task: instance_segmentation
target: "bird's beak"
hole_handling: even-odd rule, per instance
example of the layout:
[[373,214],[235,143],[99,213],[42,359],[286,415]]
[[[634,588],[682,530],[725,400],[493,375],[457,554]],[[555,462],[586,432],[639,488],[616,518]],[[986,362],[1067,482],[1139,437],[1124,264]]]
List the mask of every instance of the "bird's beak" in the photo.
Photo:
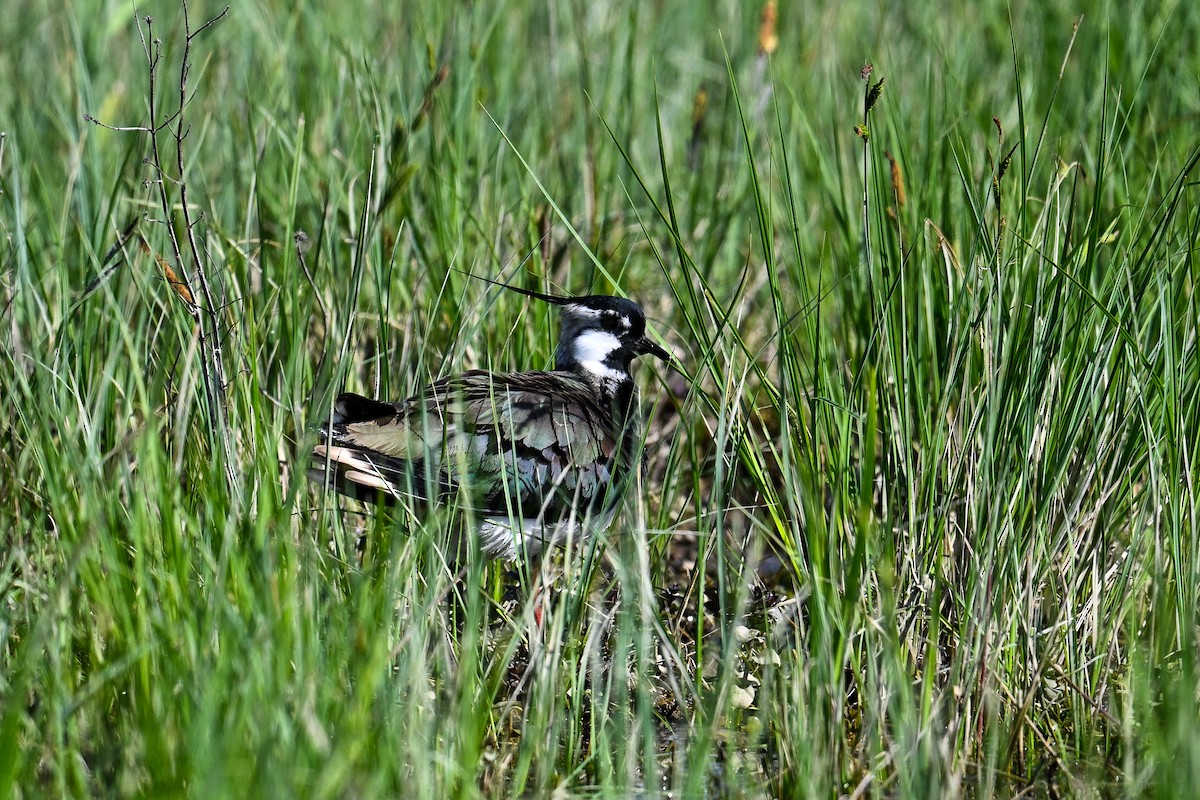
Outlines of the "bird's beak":
[[635,351],[639,354],[648,354],[653,355],[669,364],[674,362],[671,355],[663,348],[648,338],[644,336],[635,343]]
[[669,369],[673,370],[683,376],[687,377],[687,373],[680,362],[669,352],[662,347],[652,341],[648,337],[644,336],[635,344],[635,352],[639,354],[649,354],[655,356],[664,362]]

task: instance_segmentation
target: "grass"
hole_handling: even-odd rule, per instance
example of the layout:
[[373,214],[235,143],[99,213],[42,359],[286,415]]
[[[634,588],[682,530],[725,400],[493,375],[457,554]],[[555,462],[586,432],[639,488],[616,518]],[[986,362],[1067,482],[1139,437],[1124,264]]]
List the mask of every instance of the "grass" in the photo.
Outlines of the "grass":
[[[148,162],[148,136],[101,127],[147,125],[148,65],[130,4],[30,0],[0,21],[0,796],[683,796],[1175,796],[1200,778],[1196,444],[1200,441],[1195,103],[1200,11],[1185,3],[1133,10],[1106,2],[783,5],[772,33],[755,4],[438,4],[242,3],[192,41],[182,175],[169,130],[161,135],[163,181]],[[604,541],[559,558],[544,628],[531,633],[528,577],[471,560],[460,579],[442,558],[453,515],[408,519],[344,510],[301,477],[312,426],[341,387],[393,399],[460,368],[527,369],[548,365],[557,331],[554,311],[472,279],[459,270],[570,293],[612,292],[638,299],[687,374],[641,365],[649,419],[644,482]],[[175,108],[185,31],[178,3],[149,4],[159,39],[158,121]],[[200,254],[175,254],[171,234],[184,235],[182,185]],[[208,388],[217,340],[227,385]],[[224,6],[191,2],[193,29]],[[132,220],[137,236],[106,257]]]

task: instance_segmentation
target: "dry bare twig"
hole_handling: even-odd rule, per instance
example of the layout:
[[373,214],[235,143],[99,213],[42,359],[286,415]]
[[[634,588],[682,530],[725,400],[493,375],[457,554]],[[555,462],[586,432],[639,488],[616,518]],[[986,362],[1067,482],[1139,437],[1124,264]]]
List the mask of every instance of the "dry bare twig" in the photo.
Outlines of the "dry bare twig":
[[[153,179],[177,270],[172,273],[169,263],[159,255],[156,259],[171,283],[176,295],[197,324],[200,334],[201,369],[214,448],[219,448],[231,495],[238,500],[241,496],[236,450],[225,397],[226,371],[221,340],[221,305],[215,302],[207,253],[198,240],[197,229],[202,217],[195,216],[189,202],[187,177],[185,171],[185,141],[190,130],[186,117],[191,48],[196,38],[229,14],[229,6],[193,30],[187,0],[181,1],[185,41],[179,69],[177,106],[159,121],[160,101],[157,90],[164,43],[153,35],[154,19],[144,14],[138,21],[138,30],[148,68],[149,119],[146,125],[118,126],[106,124],[88,115],[87,120],[113,131],[147,134],[151,153],[146,161],[155,174]],[[162,145],[162,136],[169,136],[175,143],[174,175],[168,171]]]

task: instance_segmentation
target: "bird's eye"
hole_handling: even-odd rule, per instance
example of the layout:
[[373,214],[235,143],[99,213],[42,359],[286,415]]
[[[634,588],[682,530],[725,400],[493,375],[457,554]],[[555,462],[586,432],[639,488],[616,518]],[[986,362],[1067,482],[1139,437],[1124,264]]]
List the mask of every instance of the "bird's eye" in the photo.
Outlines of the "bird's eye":
[[614,331],[621,327],[620,315],[614,312],[609,311],[602,314],[600,320],[602,328],[607,331]]

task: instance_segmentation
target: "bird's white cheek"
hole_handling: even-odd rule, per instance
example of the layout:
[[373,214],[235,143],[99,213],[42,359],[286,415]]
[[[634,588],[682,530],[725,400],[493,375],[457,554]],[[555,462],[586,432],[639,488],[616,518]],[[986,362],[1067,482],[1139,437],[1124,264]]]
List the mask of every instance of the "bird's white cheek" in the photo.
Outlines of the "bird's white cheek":
[[574,341],[574,353],[577,361],[581,364],[592,362],[603,364],[609,354],[620,347],[620,343],[616,336],[606,331],[590,330],[579,335]]
[[628,378],[627,374],[619,370],[615,370],[605,363],[609,355],[622,346],[616,336],[606,331],[590,330],[579,335],[574,342],[574,351],[575,359],[582,369],[602,379],[620,382]]

